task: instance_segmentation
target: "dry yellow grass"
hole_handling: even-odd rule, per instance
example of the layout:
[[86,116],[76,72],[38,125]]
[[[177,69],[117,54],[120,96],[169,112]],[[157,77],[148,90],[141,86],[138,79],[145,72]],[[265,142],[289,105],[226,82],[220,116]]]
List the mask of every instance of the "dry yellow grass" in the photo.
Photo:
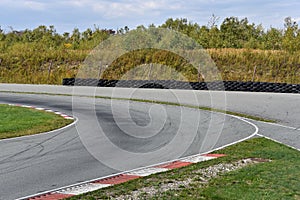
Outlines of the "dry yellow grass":
[[[223,80],[228,81],[253,81],[287,83],[300,84],[300,52],[288,53],[290,52],[275,50],[238,49],[206,49],[218,68]],[[76,77],[77,71],[83,63],[90,50],[84,50],[56,49],[58,50],[40,51],[36,51],[28,53],[28,51],[12,51],[0,55],[2,61],[0,64],[0,82],[13,83],[55,84],[61,84],[63,78]],[[115,66],[123,68],[130,65],[129,62],[135,66],[137,62],[124,57],[121,61],[122,65]],[[188,78],[191,81],[197,81],[197,76],[193,75]],[[110,74],[108,77],[112,78],[121,76],[118,74]],[[121,70],[115,69],[110,73],[117,73]],[[160,63],[162,58],[160,56]],[[194,71],[190,73],[196,73]]]

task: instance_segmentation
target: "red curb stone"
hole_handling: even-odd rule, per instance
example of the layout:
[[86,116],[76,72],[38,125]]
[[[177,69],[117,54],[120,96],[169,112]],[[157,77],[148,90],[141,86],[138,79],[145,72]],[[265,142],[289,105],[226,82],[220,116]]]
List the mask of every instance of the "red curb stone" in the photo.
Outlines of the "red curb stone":
[[224,154],[205,154],[202,156],[216,157],[217,158],[227,156]]
[[67,194],[51,193],[47,194],[46,194],[30,198],[27,200],[58,200],[63,199],[74,196],[75,195]]
[[173,162],[157,166],[154,167],[159,168],[163,168],[174,169],[179,168],[193,164],[194,163],[189,162],[175,161]]
[[123,174],[120,174],[122,175],[119,175],[103,179],[96,181],[92,182],[94,183],[103,184],[118,184],[129,181],[130,180],[136,179],[141,177],[139,176]]

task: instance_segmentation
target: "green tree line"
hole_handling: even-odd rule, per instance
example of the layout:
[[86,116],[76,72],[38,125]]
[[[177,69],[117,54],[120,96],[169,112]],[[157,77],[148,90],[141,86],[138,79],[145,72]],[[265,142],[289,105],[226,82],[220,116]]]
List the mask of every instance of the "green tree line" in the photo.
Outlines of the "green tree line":
[[[221,24],[217,26],[218,18],[213,16],[207,25],[201,25],[191,22],[184,18],[178,19],[168,19],[157,28],[164,28],[181,32],[192,38],[203,47],[207,49],[212,58],[221,72],[223,80],[242,81],[262,81],[277,82],[300,83],[300,31],[297,23],[290,17],[283,19],[284,29],[279,29],[273,28],[265,29],[261,25],[257,25],[249,22],[247,18],[240,19],[236,17],[231,17],[225,18]],[[102,29],[96,26],[87,29],[81,33],[77,27],[70,33],[66,32],[61,34],[56,31],[54,26],[46,26],[42,25],[32,30],[27,29],[22,31],[12,30],[8,32],[3,31],[0,26],[0,82],[29,83],[38,83],[61,84],[62,79],[68,77],[75,77],[78,69],[92,49],[112,35],[119,34],[126,34],[130,29],[126,26],[118,30],[106,29]],[[106,75],[114,79],[120,75],[118,69],[135,66],[141,63],[131,60],[126,57],[118,58],[118,63],[114,62],[115,68],[111,71],[116,74]],[[164,54],[152,52],[147,56],[144,51],[134,54],[141,60],[161,61]],[[135,29],[141,31],[149,27],[154,27],[156,26],[152,24],[147,27],[141,25]],[[173,68],[184,67],[182,64],[175,62]],[[197,81],[197,76],[192,76],[191,81]],[[166,58],[170,55],[165,54]],[[122,67],[119,63],[123,63]]]
[[[289,17],[288,17],[283,20],[284,29],[271,28],[265,29],[261,24],[257,25],[249,22],[247,18],[240,19],[236,17],[229,17],[224,19],[220,26],[217,26],[217,18],[213,15],[210,21],[207,25],[200,25],[196,23],[190,22],[185,18],[177,19],[170,18],[157,27],[165,28],[178,31],[185,34],[194,39],[202,46],[205,48],[246,48],[268,50],[285,50],[293,52],[300,50],[300,30],[298,24]],[[130,30],[127,26],[115,31],[111,29],[101,29],[95,26],[93,29],[89,28],[84,31],[80,32],[78,28],[74,28],[72,33],[66,32],[61,34],[57,33],[54,26],[46,26],[42,25],[32,30],[27,29],[23,31],[17,31],[13,30],[7,33],[6,33],[0,28],[0,51],[3,52],[16,43],[41,43],[46,47],[52,49],[66,48],[77,49],[91,49],[104,40],[112,34],[124,34]],[[137,29],[146,28],[142,25],[137,27]],[[152,23],[149,27],[156,27]]]
[[219,27],[215,24],[217,19],[213,16],[209,24],[201,26],[196,23],[192,23],[185,19],[168,19],[161,27],[179,31],[186,34],[194,39],[205,48],[246,48],[266,50],[285,50],[293,52],[300,50],[300,30],[297,23],[290,17],[284,18],[284,29],[280,29],[272,28],[266,29],[261,25],[255,25],[254,23],[250,23],[247,18],[239,19],[236,17],[225,18]]

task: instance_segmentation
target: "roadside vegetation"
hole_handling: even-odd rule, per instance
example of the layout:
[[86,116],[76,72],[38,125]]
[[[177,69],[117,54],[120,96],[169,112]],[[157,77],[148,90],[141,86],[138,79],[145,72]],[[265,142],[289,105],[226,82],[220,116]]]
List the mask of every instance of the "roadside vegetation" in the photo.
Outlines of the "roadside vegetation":
[[[247,18],[241,19],[234,17],[228,17],[218,26],[218,18],[212,15],[211,19],[207,25],[200,25],[196,23],[190,22],[186,19],[167,19],[160,27],[178,31],[187,35],[195,40],[208,51],[222,75],[222,80],[229,81],[254,81],[269,82],[300,83],[300,30],[297,23],[290,17],[283,19],[284,29],[266,28],[249,22]],[[126,34],[130,29],[126,26],[118,30],[102,29],[96,26],[81,32],[76,28],[70,33],[57,33],[54,26],[46,26],[42,25],[32,30],[28,30],[19,31],[11,29],[9,32],[5,32],[0,28],[0,82],[15,83],[56,84],[61,84],[63,78],[71,78],[76,76],[78,68],[80,67],[91,50],[104,40],[117,34]],[[136,60],[125,57],[119,58],[118,62],[111,66],[114,73],[104,78],[113,79],[120,76],[118,69],[124,68],[143,63],[144,61],[161,63],[168,54],[162,55],[161,52],[145,52],[141,51],[135,53]],[[184,63],[174,62],[170,63],[175,69],[182,68]],[[196,75],[187,78],[191,81],[199,81]],[[148,28],[142,25],[135,29],[142,31]],[[148,27],[156,27],[153,24]]]
[[70,198],[68,199],[87,199],[91,200],[98,199],[243,199],[247,200],[258,199],[300,199],[300,153],[296,150],[263,138],[255,138],[237,144],[215,152],[216,153],[226,154],[226,156],[221,158],[199,163],[178,169],[133,180],[128,182]]
[[6,105],[0,105],[0,139],[2,139],[22,136],[36,134],[53,130],[63,127],[73,122],[73,120],[67,119],[53,113],[26,108],[14,106]]

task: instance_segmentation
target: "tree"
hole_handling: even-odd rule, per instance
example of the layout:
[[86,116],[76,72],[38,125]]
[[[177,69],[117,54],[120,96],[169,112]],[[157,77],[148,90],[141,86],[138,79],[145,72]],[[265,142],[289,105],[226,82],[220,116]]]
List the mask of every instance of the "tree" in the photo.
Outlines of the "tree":
[[64,32],[63,34],[63,38],[65,42],[68,42],[70,38],[70,33],[68,32]]
[[5,37],[4,31],[1,27],[0,25],[0,41],[2,41],[6,38]]
[[247,17],[241,20],[240,20],[236,17],[229,17],[231,18],[226,18],[221,25],[220,28],[222,34],[222,38],[224,42],[222,47],[239,48],[243,48],[246,42],[251,40],[251,38],[255,40],[260,36],[260,32],[262,32],[254,25],[256,24],[249,24]]
[[198,34],[196,40],[203,48],[207,48],[211,47],[209,45],[210,36],[209,38],[209,32],[210,30],[205,26],[203,26],[199,29]]
[[78,28],[74,28],[74,29],[70,38],[71,41],[73,45],[73,49],[74,47],[75,49],[79,47],[80,40],[81,38],[81,34]]
[[218,20],[219,22],[220,17],[215,16],[217,15],[212,14],[212,15],[208,22],[207,27],[210,29],[218,27],[217,26]]
[[89,27],[87,30],[82,33],[83,39],[86,40],[91,40],[92,38],[93,32]]
[[285,22],[284,24],[285,30],[283,38],[283,48],[288,51],[293,52],[300,49],[297,38],[299,33],[298,24],[290,17],[286,17],[284,21]]
[[216,27],[213,27],[209,30],[208,35],[208,47],[211,48],[218,48],[222,47],[222,39],[220,30],[215,26]]
[[128,33],[130,29],[128,28],[130,27],[126,26],[124,27],[125,33]]
[[274,50],[281,49],[282,47],[282,41],[283,35],[282,31],[275,28],[270,28],[262,37],[262,46],[260,46],[264,49],[270,49]]
[[172,18],[168,18],[170,19],[167,19],[165,23],[160,26],[163,28],[165,28],[181,32],[183,32],[187,30],[189,25],[190,25],[192,24],[188,24],[188,20],[186,18],[182,18],[178,19],[178,18],[174,20]]

